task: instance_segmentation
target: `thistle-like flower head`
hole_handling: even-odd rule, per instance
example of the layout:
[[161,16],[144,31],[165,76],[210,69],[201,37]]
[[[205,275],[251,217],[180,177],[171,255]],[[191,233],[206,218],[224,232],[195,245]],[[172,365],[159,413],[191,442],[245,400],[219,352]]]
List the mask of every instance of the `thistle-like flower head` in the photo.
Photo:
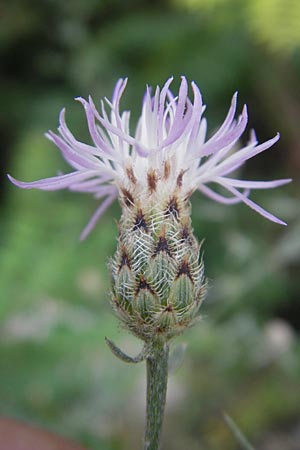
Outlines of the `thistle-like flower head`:
[[253,132],[247,145],[239,150],[236,145],[247,125],[247,111],[245,106],[240,116],[235,120],[237,95],[233,96],[229,111],[221,127],[210,139],[206,140],[206,121],[202,118],[203,106],[200,91],[192,81],[193,101],[188,98],[188,83],[183,76],[177,97],[170,92],[171,77],[160,90],[158,86],[152,96],[150,87],[146,90],[141,113],[134,136],[129,131],[129,111],[120,113],[120,101],[128,80],[118,80],[111,100],[101,101],[100,113],[91,100],[77,99],[84,106],[89,130],[93,145],[82,143],[75,139],[66,124],[64,109],[60,115],[58,134],[48,131],[47,136],[61,151],[64,158],[75,169],[71,173],[27,183],[10,178],[13,183],[22,188],[35,188],[46,190],[66,189],[92,194],[102,202],[81,236],[87,235],[106,208],[118,197],[122,207],[117,250],[110,264],[112,290],[111,303],[117,315],[125,327],[147,343],[159,339],[168,340],[193,324],[198,315],[200,306],[206,292],[203,264],[200,255],[200,246],[193,233],[190,215],[191,211],[189,197],[197,189],[214,200],[227,204],[243,202],[268,219],[281,224],[286,224],[253,202],[249,197],[251,189],[273,188],[288,183],[289,179],[270,181],[247,181],[234,178],[230,175],[243,165],[247,160],[272,146],[279,139],[278,135],[259,146]]
[[253,131],[247,145],[237,150],[237,143],[247,126],[247,110],[245,105],[237,120],[235,119],[237,95],[234,95],[227,115],[219,130],[206,141],[206,121],[202,116],[204,109],[200,92],[196,84],[192,81],[193,101],[188,98],[188,83],[183,76],[178,94],[174,96],[170,89],[171,77],[160,90],[158,86],[152,96],[151,89],[147,87],[142,106],[142,111],[134,134],[130,133],[129,127],[130,111],[120,112],[120,101],[128,79],[121,79],[117,82],[111,102],[105,98],[100,105],[100,110],[96,109],[92,99],[77,98],[84,107],[90,134],[93,144],[86,144],[75,139],[65,122],[65,109],[60,113],[58,135],[50,130],[46,135],[59,149],[74,171],[66,174],[31,182],[21,182],[9,176],[10,180],[19,187],[27,189],[34,188],[49,190],[67,189],[91,194],[103,200],[83,232],[82,237],[87,235],[108,206],[119,196],[122,205],[127,204],[143,205],[151,197],[152,204],[174,193],[179,202],[188,199],[195,190],[199,190],[207,196],[221,203],[228,204],[243,202],[269,220],[285,225],[285,223],[249,199],[251,189],[265,189],[278,187],[291,181],[289,178],[272,181],[247,181],[234,178],[230,175],[239,168],[249,159],[271,147],[279,139],[279,135],[259,145]]

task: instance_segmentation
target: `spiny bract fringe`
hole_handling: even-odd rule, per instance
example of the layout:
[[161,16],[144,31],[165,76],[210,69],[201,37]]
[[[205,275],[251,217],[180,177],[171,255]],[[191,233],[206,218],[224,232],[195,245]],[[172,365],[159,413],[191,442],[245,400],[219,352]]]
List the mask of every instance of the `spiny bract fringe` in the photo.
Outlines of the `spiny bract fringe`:
[[200,246],[193,234],[190,216],[191,208],[188,198],[182,198],[176,188],[172,195],[163,192],[144,196],[143,202],[134,200],[142,197],[124,189],[121,201],[123,211],[119,226],[118,248],[114,257],[110,264],[112,277],[112,305],[122,323],[134,334],[145,341],[149,341],[158,337],[169,339],[181,333],[195,322],[202,301],[206,292],[206,283],[204,279],[204,268],[200,253]]

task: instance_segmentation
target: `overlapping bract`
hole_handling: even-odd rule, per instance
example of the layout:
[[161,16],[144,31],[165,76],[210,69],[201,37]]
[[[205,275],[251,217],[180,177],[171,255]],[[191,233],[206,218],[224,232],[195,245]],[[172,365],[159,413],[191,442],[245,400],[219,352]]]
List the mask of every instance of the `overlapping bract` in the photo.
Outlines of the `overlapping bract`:
[[193,233],[190,216],[191,212],[189,200],[181,201],[175,194],[170,198],[169,194],[160,198],[160,202],[155,201],[155,192],[149,195],[148,201],[142,204],[123,204],[122,215],[119,224],[119,233],[117,250],[111,262],[110,267],[112,290],[111,303],[116,314],[126,329],[146,342],[151,342],[160,339],[169,340],[197,322],[201,305],[206,294],[207,284],[204,275],[204,267],[200,253],[200,246]]

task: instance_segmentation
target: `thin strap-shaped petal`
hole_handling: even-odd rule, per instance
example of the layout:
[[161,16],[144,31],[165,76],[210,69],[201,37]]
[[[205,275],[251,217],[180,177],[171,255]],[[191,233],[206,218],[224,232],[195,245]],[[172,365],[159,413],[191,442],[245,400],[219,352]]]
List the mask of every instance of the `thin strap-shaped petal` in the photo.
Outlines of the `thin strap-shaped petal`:
[[[230,158],[225,156],[232,150],[232,145],[227,146],[222,148],[214,154],[209,156],[203,164],[199,165],[198,170],[198,176],[201,180],[201,182],[208,182],[216,176],[218,175],[222,176],[233,171],[231,167],[224,171],[218,168],[222,165],[221,164],[222,160],[226,162]],[[254,146],[250,145],[246,147],[249,152]],[[240,163],[232,167],[240,167],[241,163]]]
[[[73,191],[84,192],[86,193],[89,192],[94,194],[97,195],[101,192],[105,192],[105,196],[106,195],[112,191],[113,186],[105,184],[108,180],[107,178],[97,177],[98,178],[94,178],[82,181],[77,183],[73,183],[69,186],[69,190]],[[111,182],[111,177],[109,179]]]
[[219,164],[214,171],[215,172],[221,175],[225,171],[230,174],[230,169],[236,169],[241,165],[247,160],[268,149],[278,141],[280,136],[278,132],[277,135],[271,139],[255,147],[252,146],[252,144],[244,148],[233,154]]
[[164,140],[160,147],[165,147],[175,142],[181,135],[185,129],[190,118],[192,113],[192,108],[188,107],[186,111],[185,111],[187,104],[187,100],[188,88],[187,81],[185,77],[181,77],[182,81],[179,90],[178,98],[177,103],[175,115],[173,124],[171,128],[168,137]]
[[149,156],[150,152],[150,150],[146,149],[137,142],[133,145],[133,147],[138,154],[138,155],[142,157],[146,157]]
[[80,102],[84,107],[87,119],[88,126],[91,137],[95,145],[105,152],[108,156],[113,154],[113,149],[107,145],[107,143],[103,140],[101,136],[100,136],[95,123],[95,117],[94,112],[90,104],[84,99],[80,97],[76,98],[76,100]]
[[[204,185],[200,185],[198,188],[199,192],[200,191],[208,197],[220,203],[229,205],[232,204],[240,203],[242,200],[236,197],[237,196],[231,197],[226,197],[216,192]],[[249,195],[250,191],[249,189],[244,191],[245,196]]]
[[8,177],[11,182],[17,186],[24,189],[31,189],[35,188],[43,190],[47,190],[49,191],[62,189],[67,188],[75,182],[81,181],[97,175],[97,171],[84,171],[80,172],[74,172],[54,177],[48,178],[43,179],[31,182],[24,182],[17,180],[8,174]]
[[257,145],[258,141],[257,140],[256,133],[254,129],[252,129],[251,128],[250,133],[248,144]]
[[122,95],[126,87],[128,80],[127,76],[126,78],[122,79],[121,77],[117,82],[113,92],[112,99],[112,103],[116,106],[118,111],[119,111],[119,102]]
[[[114,91],[112,101],[113,108],[112,109],[112,116],[114,113],[115,121],[116,119],[116,124],[119,129],[123,130],[122,125],[122,121],[120,115],[119,108],[120,100],[125,89],[127,84],[127,78],[123,79],[120,79]],[[123,151],[123,142],[124,140],[119,137],[119,146],[121,151]]]
[[232,98],[231,105],[228,112],[226,117],[223,123],[216,133],[207,141],[206,145],[208,145],[212,142],[219,138],[222,135],[229,129],[232,124],[236,112],[237,100],[237,93],[236,91]]
[[268,189],[275,188],[289,183],[293,180],[291,179],[283,179],[268,181],[258,181],[244,180],[234,179],[226,177],[217,177],[213,180],[220,183],[221,184],[227,184],[231,186],[239,188],[262,189]]
[[135,139],[129,135],[125,133],[122,129],[120,129],[116,126],[113,125],[109,120],[102,117],[101,117],[93,104],[89,104],[92,109],[94,114],[97,114],[97,118],[99,121],[103,126],[105,128],[110,131],[117,136],[122,138],[123,139],[131,145],[135,145]]
[[[199,125],[195,124],[193,129],[192,129],[187,148],[190,154],[189,157],[189,163],[194,164],[200,166],[201,158],[202,157],[196,156],[195,158],[195,153],[198,149],[199,146],[203,145],[203,144],[205,140],[207,129],[207,122],[205,118],[202,118]],[[197,159],[197,161],[194,160]]]
[[179,90],[177,105],[175,116],[175,121],[183,118],[186,102],[188,91],[188,86],[186,78],[183,75],[181,78],[181,82]]
[[208,156],[209,154],[210,149],[216,141],[228,131],[232,125],[236,110],[237,100],[237,91],[233,96],[232,100],[231,105],[228,112],[226,117],[222,125],[218,130],[200,149],[200,156]]
[[99,162],[97,158],[91,155],[87,155],[82,152],[80,153],[76,151],[59,136],[50,131],[45,136],[50,140],[60,149],[63,156],[68,163],[73,167],[78,170],[87,169],[95,170],[99,169]]
[[[195,141],[196,137],[198,137],[198,134],[201,121],[202,111],[202,98],[200,90],[194,82],[192,82],[191,85],[193,90],[194,98],[193,104],[192,108],[193,108],[192,114],[190,122],[190,127],[191,131],[187,147],[188,149]],[[202,145],[204,143],[200,141],[199,141]]]
[[158,148],[159,144],[159,115],[158,117],[159,110],[159,106],[160,90],[159,86],[156,86],[155,94],[153,98],[152,99],[152,126],[150,130],[150,138],[151,136],[150,147]]
[[84,240],[92,230],[101,216],[110,205],[117,197],[117,191],[113,194],[112,194],[105,199],[97,209],[91,218],[87,225],[82,232],[80,236],[80,240]]
[[80,141],[76,140],[75,138],[69,129],[66,123],[65,116],[65,107],[61,112],[59,118],[59,122],[60,126],[58,128],[59,132],[66,142],[73,146],[78,152],[82,152],[99,157],[108,157],[107,152],[104,151],[97,147],[89,145]]
[[118,191],[115,185],[104,185],[100,187],[99,188],[98,192],[95,192],[94,198],[99,199],[106,196],[111,195],[116,193],[117,196]]
[[177,97],[173,97],[166,105],[163,118],[163,126],[164,130],[168,133],[172,124],[174,121],[176,107],[176,103]]
[[187,98],[186,105],[186,111],[184,117],[180,120],[175,120],[175,117],[173,123],[172,125],[171,125],[169,133],[167,137],[162,143],[159,148],[164,148],[171,145],[177,141],[183,138],[184,138],[184,134],[188,128],[192,114],[193,109],[191,104],[189,100]]
[[155,119],[155,122],[157,122],[158,113],[159,105],[160,90],[159,86],[156,86],[155,94],[152,100],[152,112]]
[[199,156],[208,156],[219,151],[221,147],[229,146],[233,146],[241,136],[245,130],[247,125],[248,120],[247,109],[246,105],[244,105],[243,111],[237,124],[230,130],[226,134],[222,135],[217,139],[212,140],[207,142],[207,143],[200,147],[199,152]]
[[160,143],[163,135],[162,129],[163,127],[163,118],[164,114],[166,97],[171,83],[172,83],[174,77],[170,77],[166,82],[163,87],[160,94],[159,104],[158,117],[158,143]]
[[144,152],[149,153],[148,149],[146,148],[151,146],[151,138],[152,138],[151,134],[153,118],[152,109],[151,102],[152,104],[151,95],[151,88],[147,84],[146,90],[143,101],[142,109],[142,113],[139,120],[138,119],[138,124],[136,129],[135,138],[136,142],[139,144],[143,141]]
[[247,197],[242,193],[232,186],[224,185],[225,188],[252,209],[261,215],[269,220],[282,225],[287,225],[287,223],[270,213],[254,202]]
[[[109,118],[105,108],[105,105],[103,100],[100,101],[101,108],[101,112],[102,116],[99,114],[95,106],[91,97],[89,95],[89,102],[92,108],[96,118],[97,118],[98,121],[100,117],[109,123],[117,128],[118,128],[116,121],[115,115],[111,112],[111,117]],[[121,152],[119,151],[123,148],[120,145],[120,137],[116,136],[115,133],[111,133],[108,129],[101,124],[102,125],[96,127],[102,137],[102,133],[98,130],[100,130],[104,128],[111,146],[115,150],[118,155],[122,154],[122,150]],[[123,132],[122,128],[121,129]]]

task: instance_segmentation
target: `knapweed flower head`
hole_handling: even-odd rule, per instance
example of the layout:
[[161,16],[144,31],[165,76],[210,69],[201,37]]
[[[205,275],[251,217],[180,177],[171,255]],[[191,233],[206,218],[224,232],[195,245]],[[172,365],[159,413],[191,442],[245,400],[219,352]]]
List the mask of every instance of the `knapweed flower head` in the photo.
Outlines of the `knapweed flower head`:
[[[120,101],[128,80],[122,78],[116,83],[111,102],[106,98],[101,103],[99,112],[91,99],[77,98],[85,110],[89,130],[93,145],[87,144],[75,139],[65,122],[65,109],[60,112],[58,135],[50,130],[46,135],[60,150],[64,158],[74,170],[70,173],[31,182],[18,181],[9,175],[10,180],[19,187],[26,189],[56,190],[65,189],[92,194],[97,199],[103,200],[81,237],[86,236],[109,205],[119,196],[122,203],[144,202],[150,195],[160,197],[178,190],[182,198],[188,198],[196,190],[218,202],[226,204],[244,203],[271,221],[285,225],[285,223],[252,201],[249,196],[251,190],[273,188],[289,183],[291,179],[283,179],[272,181],[249,181],[237,179],[230,176],[249,159],[271,147],[279,138],[279,134],[259,145],[253,131],[247,145],[237,150],[237,144],[247,125],[247,109],[245,105],[237,120],[235,119],[237,99],[237,94],[234,95],[227,115],[222,125],[213,136],[206,140],[206,121],[202,116],[204,109],[201,94],[196,84],[192,81],[193,101],[188,98],[188,82],[183,76],[178,95],[174,96],[170,89],[172,78],[167,81],[161,90],[158,86],[152,96],[151,88],[147,87],[142,106],[142,110],[134,135],[129,132],[130,111],[120,112]],[[218,186],[222,186],[224,195],[214,188]]]
[[122,208],[117,251],[110,264],[112,287],[112,305],[123,324],[137,336],[147,342],[157,338],[168,339],[180,333],[195,322],[206,291],[203,266],[200,254],[200,246],[194,236],[190,218],[191,210],[189,199],[194,191],[199,190],[208,197],[225,204],[243,202],[268,219],[281,224],[285,223],[249,199],[250,190],[272,188],[288,183],[290,179],[270,181],[245,181],[230,176],[249,159],[271,147],[278,140],[279,135],[259,145],[252,131],[247,145],[237,150],[237,143],[247,126],[247,111],[245,105],[237,121],[235,117],[237,96],[233,96],[231,105],[223,124],[213,136],[206,141],[206,122],[202,115],[204,108],[199,88],[192,81],[193,101],[188,98],[188,82],[182,77],[178,95],[174,96],[170,90],[171,78],[153,93],[147,88],[143,101],[141,114],[134,134],[130,134],[129,123],[130,115],[128,111],[120,113],[120,101],[128,80],[118,80],[111,101],[104,99],[97,110],[92,100],[77,99],[85,108],[88,126],[93,145],[77,141],[66,125],[64,109],[60,114],[59,135],[50,131],[47,135],[61,151],[64,158],[76,170],[67,174],[27,183],[10,178],[13,183],[22,188],[36,188],[46,190],[68,189],[74,191],[90,193],[102,202],[83,233],[83,238],[90,231],[106,208],[118,197]]

